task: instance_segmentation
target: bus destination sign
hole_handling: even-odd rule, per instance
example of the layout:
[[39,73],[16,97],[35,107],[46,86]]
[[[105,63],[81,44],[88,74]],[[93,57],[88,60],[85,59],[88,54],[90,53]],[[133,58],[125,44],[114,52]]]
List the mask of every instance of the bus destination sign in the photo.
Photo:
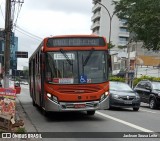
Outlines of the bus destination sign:
[[74,38],[75,37],[71,38],[49,38],[47,42],[47,46],[50,47],[62,47],[60,46],[66,47],[79,46],[83,47],[84,46],[105,46],[105,42],[103,38],[101,37],[91,37],[93,38],[89,37],[80,37]]

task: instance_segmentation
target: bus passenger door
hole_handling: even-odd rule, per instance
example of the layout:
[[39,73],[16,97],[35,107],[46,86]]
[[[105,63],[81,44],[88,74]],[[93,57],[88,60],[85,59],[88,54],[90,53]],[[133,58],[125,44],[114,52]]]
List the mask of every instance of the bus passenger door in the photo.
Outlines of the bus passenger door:
[[41,52],[40,57],[40,73],[41,83],[40,81],[41,87],[40,100],[40,106],[43,107],[44,107],[44,90],[45,76],[45,53]]
[[35,93],[35,60],[34,58],[32,62],[30,62],[30,94],[32,98],[33,102],[34,105],[35,103],[36,98]]

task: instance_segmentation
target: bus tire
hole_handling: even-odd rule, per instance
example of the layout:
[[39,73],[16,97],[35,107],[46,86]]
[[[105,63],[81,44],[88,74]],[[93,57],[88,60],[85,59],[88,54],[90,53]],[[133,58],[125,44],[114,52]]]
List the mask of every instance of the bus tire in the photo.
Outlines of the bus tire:
[[34,100],[32,98],[32,105],[35,106],[36,106],[36,104]]
[[87,115],[94,115],[95,114],[95,110],[93,111],[87,111]]
[[42,109],[42,113],[46,118],[49,114],[49,112],[44,109]]

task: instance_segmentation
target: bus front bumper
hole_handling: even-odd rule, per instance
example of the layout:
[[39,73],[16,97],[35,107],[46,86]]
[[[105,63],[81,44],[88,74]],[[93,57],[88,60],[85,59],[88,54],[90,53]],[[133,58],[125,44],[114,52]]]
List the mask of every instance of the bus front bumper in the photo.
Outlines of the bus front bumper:
[[109,97],[107,96],[106,98],[101,101],[96,101],[80,102],[61,102],[57,103],[53,101],[48,98],[46,101],[45,105],[45,109],[46,111],[55,112],[53,111],[57,112],[72,111],[86,111],[99,110],[108,109],[109,107]]

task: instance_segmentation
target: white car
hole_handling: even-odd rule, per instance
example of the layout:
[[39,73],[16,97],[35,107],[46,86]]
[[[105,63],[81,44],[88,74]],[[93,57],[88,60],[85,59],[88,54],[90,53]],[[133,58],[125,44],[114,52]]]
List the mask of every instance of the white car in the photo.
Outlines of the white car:
[[24,85],[28,85],[28,82],[23,82]]

